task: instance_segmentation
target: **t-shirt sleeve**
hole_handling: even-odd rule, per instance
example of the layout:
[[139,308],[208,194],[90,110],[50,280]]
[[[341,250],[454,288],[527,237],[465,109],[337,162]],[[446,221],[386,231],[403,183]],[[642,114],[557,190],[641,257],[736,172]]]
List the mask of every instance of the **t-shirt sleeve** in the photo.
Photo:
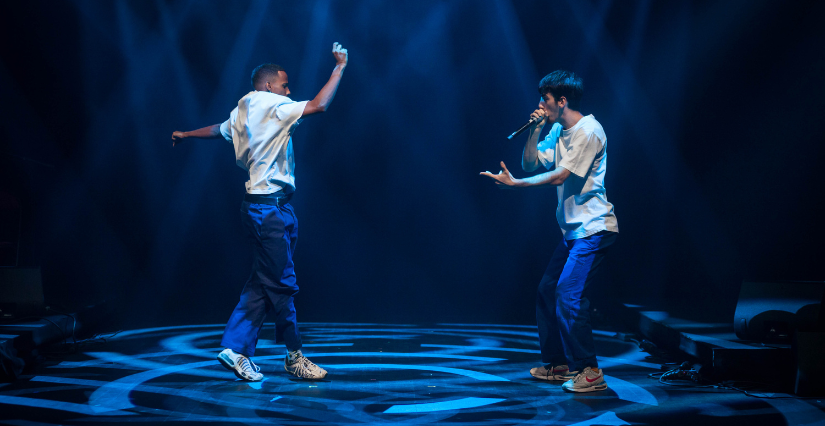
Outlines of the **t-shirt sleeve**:
[[592,131],[579,131],[572,139],[570,145],[560,161],[558,166],[568,170],[575,175],[583,178],[589,171],[597,154],[602,150],[604,143],[598,135]]
[[276,115],[278,119],[288,125],[289,125],[301,118],[305,107],[308,101],[295,102],[291,101],[276,104]]
[[549,170],[554,169],[555,157],[555,149],[558,137],[558,133],[554,124],[554,126],[543,140],[539,141],[537,145],[537,154],[538,158],[544,167]]
[[220,129],[221,134],[226,140],[231,142],[233,140],[231,131],[231,127],[230,120],[227,120],[221,124]]

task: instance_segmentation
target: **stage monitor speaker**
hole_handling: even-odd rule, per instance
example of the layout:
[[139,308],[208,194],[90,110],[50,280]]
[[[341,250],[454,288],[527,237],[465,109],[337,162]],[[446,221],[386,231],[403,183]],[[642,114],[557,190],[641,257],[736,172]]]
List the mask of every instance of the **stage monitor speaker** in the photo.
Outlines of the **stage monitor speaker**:
[[0,319],[13,319],[23,316],[40,314],[44,309],[44,300],[40,268],[0,268]]
[[792,346],[796,362],[797,372],[794,393],[799,396],[811,397],[816,396],[825,396],[825,364],[822,359],[825,352],[825,332],[797,332],[794,336],[794,341]]
[[825,296],[825,282],[809,282],[793,281],[768,283],[745,281],[742,285],[734,316],[734,330],[739,339],[763,342],[791,343],[792,334],[796,331],[822,331],[824,315],[821,309]]

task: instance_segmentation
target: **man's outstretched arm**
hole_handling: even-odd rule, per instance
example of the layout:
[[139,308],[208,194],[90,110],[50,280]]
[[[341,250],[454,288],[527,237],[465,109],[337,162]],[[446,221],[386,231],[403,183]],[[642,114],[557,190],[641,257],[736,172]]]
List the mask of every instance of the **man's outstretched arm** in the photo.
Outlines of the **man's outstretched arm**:
[[221,123],[186,132],[177,131],[173,132],[172,136],[173,146],[182,143],[184,139],[189,138],[211,139],[222,138],[221,131],[220,132]]
[[313,100],[309,101],[305,107],[302,116],[312,115],[318,113],[325,112],[331,103],[335,95],[348,60],[348,52],[338,42],[334,43],[332,52],[336,61],[336,65],[330,78]]
[[502,169],[499,173],[495,175],[489,172],[482,172],[480,174],[494,179],[497,185],[502,189],[512,189],[546,185],[557,186],[561,185],[570,176],[571,172],[563,167],[558,167],[553,170],[530,177],[522,179],[517,179],[513,177],[502,160],[501,165]]

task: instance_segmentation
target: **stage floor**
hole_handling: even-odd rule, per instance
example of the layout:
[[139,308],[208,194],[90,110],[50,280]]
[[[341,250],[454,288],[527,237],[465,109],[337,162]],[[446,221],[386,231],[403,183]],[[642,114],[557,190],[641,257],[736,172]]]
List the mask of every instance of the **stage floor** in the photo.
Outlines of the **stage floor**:
[[[560,382],[547,382],[530,377],[529,369],[540,364],[535,326],[466,324],[410,325],[303,323],[304,354],[330,372],[324,381],[297,380],[283,370],[284,348],[268,340],[260,340],[254,361],[261,366],[266,380],[256,383],[241,382],[216,362],[223,325],[193,325],[124,331],[106,343],[87,345],[82,351],[45,364],[13,384],[0,384],[0,422],[18,426],[179,422],[213,424],[267,424],[300,425],[379,423],[483,425],[550,424],[604,425],[646,424],[651,425],[812,424],[825,425],[825,406],[822,399],[756,398],[732,391],[709,388],[683,388],[662,384],[647,375],[660,371],[660,365],[648,362],[635,344],[615,339],[612,332],[596,332],[600,366],[605,369],[608,391],[574,394],[563,392]],[[263,336],[273,333],[269,326]]]

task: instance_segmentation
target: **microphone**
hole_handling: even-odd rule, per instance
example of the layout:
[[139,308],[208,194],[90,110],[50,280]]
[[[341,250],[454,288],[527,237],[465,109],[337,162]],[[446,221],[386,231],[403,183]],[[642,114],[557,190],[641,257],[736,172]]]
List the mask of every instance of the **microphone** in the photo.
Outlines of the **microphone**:
[[514,133],[507,137],[508,140],[512,140],[515,137],[519,135],[536,123],[542,120],[544,118],[540,116],[539,117],[535,117],[530,119],[527,123],[517,130]]

